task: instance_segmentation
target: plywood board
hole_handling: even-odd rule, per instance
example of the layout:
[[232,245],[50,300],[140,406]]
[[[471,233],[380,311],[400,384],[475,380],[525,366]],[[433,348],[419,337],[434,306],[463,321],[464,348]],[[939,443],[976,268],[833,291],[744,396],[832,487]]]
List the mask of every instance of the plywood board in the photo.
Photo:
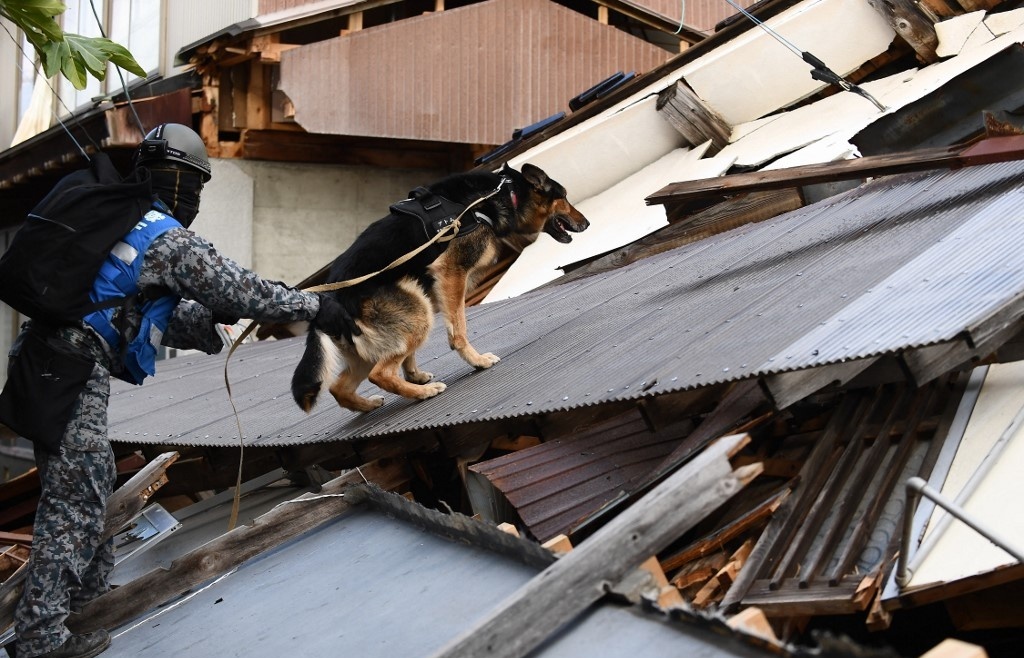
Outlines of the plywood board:
[[811,78],[809,65],[800,58],[799,51],[811,52],[839,75],[844,75],[887,50],[896,35],[883,16],[862,0],[822,0],[812,3],[802,3],[766,21],[766,25],[798,49],[796,53],[760,27],[749,30],[732,41],[682,67],[684,78],[702,99],[727,122],[733,125],[756,119],[807,96],[822,87],[822,83]]
[[736,166],[757,167],[817,142],[839,143],[848,140],[878,119],[934,92],[950,81],[1012,45],[1024,41],[1024,27],[1018,27],[1004,35],[964,49],[960,55],[921,69],[906,71],[860,85],[888,109],[883,113],[869,101],[851,92],[838,93],[792,111],[780,113],[771,121],[759,121],[735,126],[733,133],[733,142],[720,151],[719,156],[734,157]]
[[1016,9],[1015,10],[988,15],[983,22],[989,30],[996,36],[1000,36],[1024,25],[1024,8]]
[[969,38],[982,23],[985,15],[985,11],[974,11],[947,19],[935,24],[935,29],[939,42],[935,53],[940,57],[947,57],[958,54],[962,51]]
[[[979,397],[941,492],[946,497],[955,499],[1024,405],[1024,362],[991,365]],[[958,520],[951,523],[937,539],[928,539],[942,511],[937,509],[932,515],[924,542],[936,542],[913,574],[908,588],[912,589],[954,581],[1015,563],[1013,558]],[[1024,500],[1024,479],[1019,476],[1020,464],[1024,462],[1024,429],[1018,427],[980,485],[962,506],[982,523],[994,529],[1016,546],[1024,546],[1024,515],[1018,514],[1007,501]]]

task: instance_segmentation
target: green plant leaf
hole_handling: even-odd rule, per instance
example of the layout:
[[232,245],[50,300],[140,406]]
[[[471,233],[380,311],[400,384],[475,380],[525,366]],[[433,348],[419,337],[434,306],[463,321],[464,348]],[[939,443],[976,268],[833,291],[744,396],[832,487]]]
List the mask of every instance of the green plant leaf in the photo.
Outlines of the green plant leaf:
[[87,37],[63,32],[54,17],[63,13],[67,7],[59,0],[0,0],[0,15],[11,20],[21,28],[30,42],[39,54],[46,78],[50,78],[59,71],[78,89],[85,89],[88,74],[99,80],[104,80],[108,61],[140,77],[145,77],[146,73],[126,48],[106,38],[98,37]]
[[96,78],[102,80],[106,74],[106,61],[111,61],[115,64],[141,77],[145,77],[146,73],[136,61],[127,49],[106,38],[97,37],[92,38],[74,34],[65,34],[65,40],[68,44],[72,55],[79,62]]

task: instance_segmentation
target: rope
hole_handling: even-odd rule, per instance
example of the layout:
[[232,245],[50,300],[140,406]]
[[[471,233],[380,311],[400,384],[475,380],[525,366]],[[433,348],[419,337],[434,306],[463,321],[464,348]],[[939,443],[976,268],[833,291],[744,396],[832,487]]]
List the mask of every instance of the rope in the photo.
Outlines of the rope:
[[[486,195],[474,201],[461,211],[452,223],[444,227],[432,238],[424,244],[396,259],[380,270],[348,280],[302,288],[303,292],[327,292],[354,286],[399,266],[407,262],[436,242],[447,242],[457,237],[462,217],[475,206],[498,194],[503,186],[511,181],[503,176],[496,188]],[[224,372],[225,386],[238,429],[240,454],[233,502],[229,522],[228,531],[234,529],[239,512],[244,450],[244,441],[240,418],[232,395],[228,372],[228,364],[237,347],[251,334],[260,323],[255,321],[250,323],[238,338],[233,342],[225,359]]]

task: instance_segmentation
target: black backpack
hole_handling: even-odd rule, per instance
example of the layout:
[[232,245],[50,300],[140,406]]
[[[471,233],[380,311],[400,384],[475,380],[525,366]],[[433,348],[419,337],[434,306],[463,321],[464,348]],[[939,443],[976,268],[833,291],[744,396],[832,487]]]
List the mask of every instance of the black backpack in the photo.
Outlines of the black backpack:
[[141,168],[126,180],[122,178],[106,154],[98,153],[91,157],[90,167],[65,176],[29,214],[0,260],[0,299],[20,313],[40,322],[59,324],[77,321],[95,309],[119,304],[123,299],[96,305],[88,298],[99,270],[110,251],[150,209],[153,199],[148,172]]

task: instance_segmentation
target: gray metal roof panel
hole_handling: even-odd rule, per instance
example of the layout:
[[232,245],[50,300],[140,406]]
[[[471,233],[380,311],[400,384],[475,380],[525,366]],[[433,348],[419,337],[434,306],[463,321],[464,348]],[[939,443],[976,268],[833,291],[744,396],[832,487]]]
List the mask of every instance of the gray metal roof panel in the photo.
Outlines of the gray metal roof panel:
[[[618,270],[468,310],[470,337],[477,349],[497,353],[503,360],[488,371],[476,372],[449,349],[440,321],[418,356],[421,366],[449,385],[438,397],[417,403],[386,394],[386,406],[362,416],[337,408],[328,394],[308,417],[290,400],[289,378],[303,348],[303,338],[244,346],[237,351],[230,365],[232,388],[248,444],[283,445],[384,436],[393,433],[552,412],[887,354],[954,339],[977,329],[998,312],[1017,309],[1024,294],[1024,233],[1020,229],[1024,193],[1017,189],[1024,163],[1012,162],[938,173],[879,179],[837,197],[644,260]],[[223,387],[223,356],[191,358],[186,365],[162,364],[156,380],[139,390],[115,384],[111,407],[112,440],[229,446],[237,443],[237,429]]]
[[[384,514],[368,510],[356,510],[252,560],[189,594],[111,632],[114,640],[104,655],[158,658],[165,656],[303,655],[430,656],[537,574],[534,569],[481,549],[445,540]],[[697,655],[723,658],[764,656],[772,653],[710,629],[667,623],[660,617],[639,614],[612,604],[598,604],[530,654],[537,656],[593,656],[596,646],[603,657],[632,657],[640,645],[647,656]]]

